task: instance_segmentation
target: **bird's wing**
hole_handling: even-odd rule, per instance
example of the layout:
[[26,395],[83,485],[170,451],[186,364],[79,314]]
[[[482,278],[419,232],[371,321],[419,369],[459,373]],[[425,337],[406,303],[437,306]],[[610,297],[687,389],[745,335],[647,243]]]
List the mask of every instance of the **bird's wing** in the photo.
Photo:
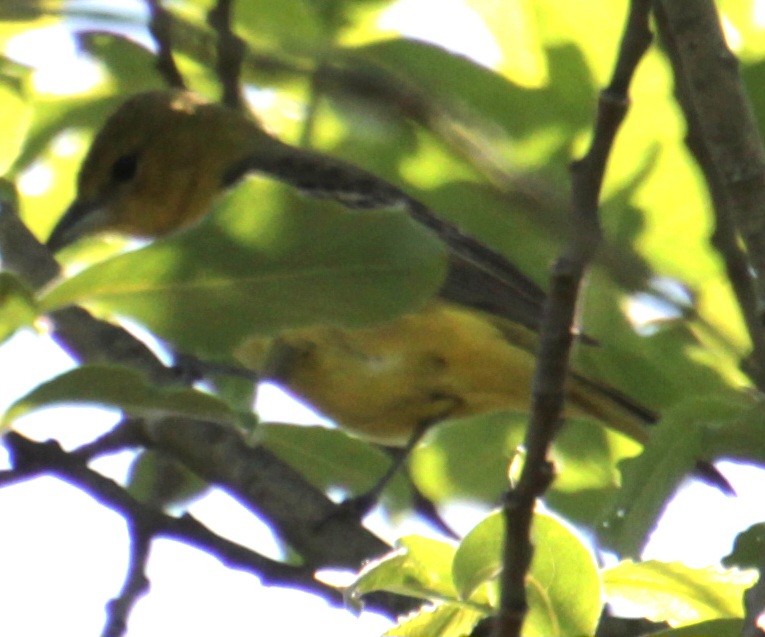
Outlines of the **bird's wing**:
[[249,156],[232,167],[224,177],[224,185],[232,185],[248,173],[255,172],[267,175],[292,186],[310,196],[335,200],[351,209],[361,210],[395,208],[403,209],[415,220],[433,231],[450,250],[448,271],[439,295],[447,300],[474,308],[516,322],[533,329],[538,327],[545,295],[539,286],[520,271],[509,259],[442,218],[423,204],[395,186],[369,172],[341,160],[315,152],[294,148],[270,137],[267,144],[262,144],[263,151]]

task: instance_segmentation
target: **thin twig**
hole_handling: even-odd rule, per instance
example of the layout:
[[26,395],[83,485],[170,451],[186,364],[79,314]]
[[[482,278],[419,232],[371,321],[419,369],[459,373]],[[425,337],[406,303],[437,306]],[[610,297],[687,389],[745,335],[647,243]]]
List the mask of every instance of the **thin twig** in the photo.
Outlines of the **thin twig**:
[[108,432],[96,439],[79,447],[70,454],[84,462],[89,462],[98,457],[146,445],[143,431],[142,422],[138,419],[128,417],[123,419]]
[[248,381],[255,384],[262,380],[261,375],[256,371],[234,363],[226,363],[218,361],[206,360],[193,355],[181,352],[173,352],[173,366],[191,382],[217,376],[225,376],[237,378]]
[[41,475],[53,475],[75,486],[102,504],[118,513],[132,525],[140,525],[142,535],[174,539],[205,550],[228,565],[250,572],[269,582],[277,582],[281,585],[292,585],[319,595],[336,604],[341,603],[341,596],[337,590],[314,579],[312,568],[294,566],[272,560],[216,535],[190,516],[178,518],[167,515],[134,499],[117,483],[88,468],[86,464],[62,450],[56,442],[39,443],[30,440],[15,432],[9,432],[4,439],[11,458],[13,469],[20,475],[27,479]]
[[553,439],[560,428],[564,394],[563,390],[572,340],[572,331],[579,288],[585,269],[594,256],[601,238],[598,210],[599,196],[607,162],[616,134],[629,107],[627,91],[636,67],[651,42],[651,34],[648,26],[649,0],[633,0],[621,43],[611,83],[601,92],[592,143],[586,155],[571,165],[572,189],[572,236],[568,247],[553,267],[549,295],[544,310],[540,333],[540,346],[532,390],[532,412],[524,443],[526,455],[522,472],[517,485],[509,490],[504,505],[506,528],[500,608],[493,626],[493,637],[516,637],[520,634],[528,607],[525,590],[525,578],[531,563],[533,552],[530,536],[535,502],[547,489],[553,478],[553,467],[548,458]]
[[245,48],[244,43],[231,29],[233,0],[218,0],[215,6],[208,12],[207,19],[208,25],[217,32],[217,54],[216,67],[217,75],[223,90],[222,103],[237,110],[245,110],[245,105],[241,85],[241,74]]
[[306,105],[305,114],[298,143],[300,147],[307,148],[311,146],[313,142],[319,106],[322,100],[322,94],[319,84],[316,80],[316,74],[311,76],[308,100]]
[[127,624],[130,613],[137,602],[149,589],[149,581],[146,575],[146,570],[151,544],[153,529],[145,527],[139,519],[130,519],[129,524],[129,531],[131,546],[130,551],[129,566],[124,585],[119,595],[107,604],[107,618],[105,627],[102,633],[102,637],[121,637],[127,633]]
[[161,0],[146,0],[150,15],[149,30],[157,46],[156,68],[170,87],[179,88],[186,88],[184,80],[175,62],[171,44],[171,36],[172,18],[170,14],[162,5]]
[[[314,578],[314,567],[307,564],[296,566],[272,560],[215,534],[189,515],[176,518],[137,501],[115,482],[90,469],[81,458],[66,452],[55,442],[38,443],[25,438],[16,432],[8,432],[3,440],[11,458],[12,470],[0,472],[0,485],[12,484],[44,475],[53,475],[87,493],[101,504],[121,515],[128,523],[140,525],[142,532],[154,538],[160,537],[182,542],[205,552],[221,561],[224,565],[253,574],[265,584],[292,587],[321,597],[334,606],[342,607],[344,602],[342,594],[338,589],[320,582]],[[392,617],[415,608],[412,599],[390,594],[373,594],[364,597],[365,608]],[[127,585],[137,586],[137,579],[131,583],[132,574],[126,578]],[[342,544],[343,538],[339,537],[335,541]],[[139,560],[141,554],[138,550],[135,555]],[[336,528],[345,524],[339,520]]]

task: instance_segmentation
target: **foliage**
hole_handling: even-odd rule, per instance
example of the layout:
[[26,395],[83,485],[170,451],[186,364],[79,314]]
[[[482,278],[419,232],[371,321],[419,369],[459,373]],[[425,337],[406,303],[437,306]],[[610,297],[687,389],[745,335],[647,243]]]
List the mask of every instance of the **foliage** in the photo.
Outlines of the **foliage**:
[[[753,578],[738,571],[625,561],[612,568],[598,568],[595,549],[607,546],[624,558],[638,558],[665,504],[698,457],[764,462],[761,400],[743,371],[750,344],[721,259],[709,242],[713,225],[706,185],[684,146],[684,124],[673,97],[672,69],[657,47],[644,58],[631,89],[633,105],[610,159],[600,212],[606,240],[581,298],[581,328],[598,346],[577,345],[574,364],[578,370],[627,394],[663,415],[642,453],[636,444],[587,420],[573,419],[558,438],[554,452],[559,474],[534,525],[536,553],[528,584],[531,613],[523,635],[594,635],[603,602],[629,603],[644,616],[671,626],[656,635],[735,635],[744,612],[739,600]],[[597,94],[613,62],[628,2],[597,0],[586,4],[533,0],[499,3],[477,0],[458,4],[494,57],[487,66],[464,54],[476,43],[455,31],[448,47],[402,36],[385,26],[393,3],[382,0],[260,1],[236,3],[234,28],[247,47],[242,76],[263,125],[287,141],[309,144],[357,164],[396,184],[510,258],[540,285],[567,235],[568,164],[590,136]],[[27,328],[45,313],[75,302],[115,320],[129,318],[184,352],[225,362],[248,332],[270,333],[311,320],[358,326],[396,316],[428,299],[444,275],[438,242],[399,211],[348,215],[333,204],[310,204],[279,187],[251,179],[226,196],[212,216],[188,232],[116,256],[123,243],[98,238],[61,254],[67,267],[83,271],[34,295],[16,276],[0,272],[0,340]],[[18,189],[20,214],[38,238],[44,239],[73,196],[76,170],[91,138],[108,112],[128,94],[162,86],[144,21],[107,3],[58,2],[0,4],[0,42],[5,50],[19,36],[50,28],[70,29],[82,48],[81,59],[99,70],[93,85],[53,93],[38,71],[0,57],[0,165]],[[389,463],[381,450],[336,430],[258,423],[241,414],[251,388],[159,389],[135,373],[111,367],[84,366],[21,397],[3,418],[7,428],[23,412],[56,403],[87,401],[150,417],[185,415],[241,427],[321,488],[362,493]],[[496,609],[502,520],[493,512],[457,544],[418,537],[401,538],[396,550],[366,566],[346,593],[350,605],[372,591],[390,591],[430,603],[403,620],[389,635],[463,635]],[[461,500],[492,506],[507,487],[508,463],[522,439],[525,414],[503,413],[444,422],[428,434],[409,460],[413,484],[438,506]],[[216,34],[204,21],[211,2],[174,1],[172,40],[179,66],[193,88],[215,99],[219,90],[214,50]],[[749,1],[719,3],[732,35],[740,38],[742,69],[760,122],[765,122],[765,42]],[[383,502],[393,516],[411,512],[409,489],[399,477]],[[597,540],[590,544],[569,528],[570,522]],[[32,177],[48,175],[41,187]]]

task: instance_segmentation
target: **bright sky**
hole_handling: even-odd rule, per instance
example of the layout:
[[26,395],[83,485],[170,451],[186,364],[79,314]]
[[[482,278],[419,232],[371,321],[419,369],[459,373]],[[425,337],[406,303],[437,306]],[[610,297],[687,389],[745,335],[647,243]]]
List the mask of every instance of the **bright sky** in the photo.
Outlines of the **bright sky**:
[[[123,520],[73,488],[52,479],[40,479],[0,491],[3,528],[0,546],[0,634],[39,637],[58,634],[97,635],[103,626],[105,603],[120,590],[127,563],[127,537]],[[330,609],[317,598],[277,588],[261,587],[255,577],[230,570],[199,551],[165,540],[154,545],[149,566],[151,590],[130,618],[130,637],[178,634],[190,637],[217,635],[224,627],[227,637],[248,636],[277,625],[281,634],[317,634],[324,625],[336,636],[363,637],[381,634],[389,622],[368,613],[357,619],[349,612]],[[703,485],[691,485],[672,505],[646,555],[697,564],[701,556],[721,556],[728,552],[735,533],[761,517],[762,472],[728,464],[720,466],[740,495],[730,499]],[[470,53],[469,42],[481,44],[471,52],[490,65],[497,54],[480,23],[461,0],[401,0],[384,18],[386,28],[401,27],[406,33]],[[71,366],[69,358],[45,336],[25,331],[0,348],[0,368],[4,373],[0,391],[0,411],[32,387]],[[40,440],[54,436],[68,448],[90,440],[113,424],[116,415],[93,409],[60,408],[31,415],[19,422],[19,431]],[[268,546],[268,533],[225,494],[215,493],[194,505],[191,512],[214,529],[243,544]],[[63,62],[71,70],[71,45],[60,31],[48,31],[44,37],[20,42],[12,53],[41,68],[37,80],[51,89],[58,89],[62,71],[53,61]],[[127,454],[97,462],[96,468],[122,481],[130,459]],[[449,519],[455,527],[467,530],[476,514],[454,509]],[[316,422],[316,416],[292,407],[288,416],[297,421]],[[284,405],[272,395],[260,405],[284,416]],[[429,15],[437,1],[439,21],[417,19],[423,10]],[[678,533],[687,536],[691,529],[694,542],[677,541]],[[0,467],[8,466],[4,451],[0,451]],[[71,75],[65,85],[71,90]]]

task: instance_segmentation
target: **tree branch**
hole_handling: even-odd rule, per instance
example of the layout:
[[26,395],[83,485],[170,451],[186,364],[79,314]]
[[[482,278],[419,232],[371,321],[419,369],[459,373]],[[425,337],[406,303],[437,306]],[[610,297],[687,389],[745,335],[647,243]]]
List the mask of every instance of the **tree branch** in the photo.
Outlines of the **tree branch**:
[[[254,574],[265,582],[293,586],[321,596],[338,605],[342,605],[342,596],[338,590],[314,579],[312,568],[305,566],[298,567],[272,560],[216,535],[189,515],[177,518],[145,505],[134,499],[117,483],[88,468],[85,463],[62,450],[57,442],[38,443],[25,438],[16,432],[9,432],[4,439],[11,458],[13,470],[22,480],[44,475],[55,476],[87,493],[100,503],[124,517],[133,530],[138,528],[140,535],[153,538],[160,537],[177,540],[204,550],[228,565]],[[134,558],[142,559],[142,550],[134,551]],[[137,586],[129,580],[135,577],[132,573],[125,585]],[[135,565],[131,563],[131,570],[135,570]]]
[[682,85],[699,131],[729,205],[730,216],[746,247],[750,263],[756,273],[760,312],[765,294],[765,152],[753,113],[738,72],[737,60],[726,44],[714,2],[710,0],[686,0],[679,2],[668,0],[654,0],[654,11],[664,40],[674,53],[671,57],[677,83]]
[[150,20],[148,28],[157,46],[156,68],[169,86],[176,88],[186,88],[185,82],[174,60],[171,43],[172,19],[170,14],[162,5],[161,0],[145,0],[150,14]]
[[742,637],[765,637],[765,631],[758,625],[758,621],[765,607],[765,573],[765,554],[761,554],[759,561],[758,568],[760,575],[756,583],[744,593],[744,600],[745,616],[743,622]]
[[627,91],[636,67],[650,44],[652,37],[648,26],[649,0],[633,0],[610,84],[601,92],[593,137],[587,155],[571,164],[572,192],[572,233],[569,245],[553,267],[550,290],[543,314],[540,333],[540,346],[532,389],[532,412],[524,444],[526,455],[519,481],[506,495],[504,506],[506,533],[504,548],[500,608],[493,627],[493,637],[515,637],[520,635],[528,606],[525,590],[525,580],[533,555],[530,533],[536,499],[545,493],[553,478],[553,467],[548,458],[551,445],[562,423],[561,417],[564,398],[564,384],[568,365],[577,297],[582,278],[601,241],[601,231],[598,216],[599,197],[607,162],[615,137],[629,107]]
[[129,566],[123,587],[118,597],[110,601],[107,605],[107,620],[101,637],[120,637],[127,633],[128,618],[132,609],[141,597],[148,592],[150,583],[145,572],[150,550],[153,529],[142,524],[139,520],[134,518],[128,522],[130,541],[130,551]]
[[245,110],[246,108],[241,88],[241,75],[245,49],[244,43],[231,29],[233,0],[218,0],[215,6],[208,12],[207,19],[209,26],[215,30],[218,36],[216,49],[217,53],[216,68],[217,76],[223,89],[222,103],[236,110]]
[[751,363],[745,366],[745,370],[760,389],[765,389],[765,331],[763,327],[762,307],[758,301],[756,283],[752,275],[748,256],[739,244],[731,193],[717,163],[712,156],[709,144],[705,138],[700,115],[689,78],[685,75],[683,59],[679,44],[662,7],[658,5],[655,10],[658,31],[675,73],[675,95],[685,115],[687,127],[686,144],[702,171],[711,196],[715,218],[715,229],[711,242],[724,259],[727,273],[738,302],[753,348]]
[[[765,304],[765,151],[752,109],[739,74],[737,60],[726,44],[715,5],[711,0],[686,0],[681,3],[663,0],[654,0],[657,24],[674,70],[677,94],[688,124],[688,145],[701,167],[710,188],[716,217],[716,227],[713,242],[723,254],[730,280],[737,297],[753,346],[753,363],[747,371],[761,390],[765,385],[765,334],[763,330],[763,308]],[[756,622],[764,607],[762,578],[745,595],[746,614],[744,632],[747,637],[764,634]],[[738,245],[739,236],[747,249],[745,255]],[[753,278],[749,272],[750,267],[756,272]]]
[[145,424],[147,444],[178,459],[196,474],[212,484],[219,485],[254,513],[265,516],[278,534],[297,550],[312,568],[335,567],[357,568],[370,557],[386,552],[390,547],[353,520],[338,514],[340,509],[319,490],[306,483],[303,476],[262,447],[248,445],[236,431],[214,423],[180,418],[165,418],[157,422]]

